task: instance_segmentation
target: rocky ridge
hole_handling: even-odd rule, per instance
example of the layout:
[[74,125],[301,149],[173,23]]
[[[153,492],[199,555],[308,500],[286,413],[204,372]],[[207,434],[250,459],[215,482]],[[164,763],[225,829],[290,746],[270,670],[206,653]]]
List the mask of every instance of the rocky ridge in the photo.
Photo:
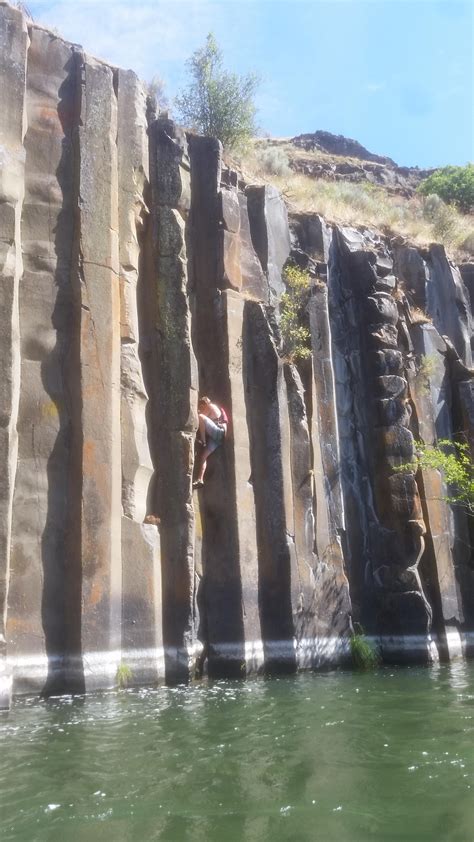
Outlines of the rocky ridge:
[[434,170],[415,167],[400,167],[392,159],[371,153],[356,141],[343,136],[320,130],[313,133],[304,134],[288,139],[266,139],[257,142],[257,147],[263,148],[270,146],[280,148],[287,154],[292,171],[311,177],[334,181],[365,182],[383,187],[388,192],[408,198],[412,197],[421,181],[430,175]]
[[[474,620],[474,574],[469,523],[464,512],[447,505],[438,472],[398,474],[395,467],[413,458],[415,437],[429,443],[464,431],[474,449],[471,305],[461,274],[438,244],[423,250],[368,230],[329,225],[318,214],[290,214],[275,187],[242,183],[238,174],[224,165],[218,141],[187,134],[165,116],[147,123],[145,92],[135,73],[108,66],[31,22],[0,1],[0,275],[1,279],[0,572],[0,704],[6,707],[12,693],[81,691],[113,686],[121,663],[130,667],[134,684],[189,681],[196,674],[235,676],[329,666],[346,662],[354,620],[379,643],[385,661],[402,663],[472,655]],[[278,320],[284,266],[290,259],[308,270],[313,280],[308,313],[311,335],[311,359],[296,367],[281,356]],[[229,437],[210,459],[205,488],[192,492],[198,393],[208,393],[229,411]]]

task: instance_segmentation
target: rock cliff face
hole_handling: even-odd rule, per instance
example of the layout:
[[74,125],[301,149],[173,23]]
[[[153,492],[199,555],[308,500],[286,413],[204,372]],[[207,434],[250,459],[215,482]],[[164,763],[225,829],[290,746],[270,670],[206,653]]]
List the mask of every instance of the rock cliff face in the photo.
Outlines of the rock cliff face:
[[[278,192],[270,187],[245,186],[224,166],[218,141],[186,134],[164,116],[147,126],[145,93],[135,74],[106,66],[51,33],[25,21],[20,12],[0,2],[0,285],[1,307],[0,356],[0,703],[6,705],[11,691],[53,693],[113,686],[121,663],[131,669],[133,683],[186,681],[204,671],[216,676],[315,668],[347,661],[353,621],[379,640],[386,661],[424,661],[470,653],[474,623],[474,570],[467,516],[447,506],[439,473],[397,474],[393,468],[412,459],[415,435],[430,443],[464,430],[474,448],[474,416],[470,300],[459,273],[438,245],[424,252],[366,231],[330,228],[316,215],[289,216]],[[283,267],[290,258],[309,270],[313,283],[308,311],[312,355],[299,368],[282,358],[277,320]],[[192,493],[198,392],[210,394],[230,415],[229,435],[210,460],[204,489]],[[432,320],[421,323],[414,307],[422,308]]]

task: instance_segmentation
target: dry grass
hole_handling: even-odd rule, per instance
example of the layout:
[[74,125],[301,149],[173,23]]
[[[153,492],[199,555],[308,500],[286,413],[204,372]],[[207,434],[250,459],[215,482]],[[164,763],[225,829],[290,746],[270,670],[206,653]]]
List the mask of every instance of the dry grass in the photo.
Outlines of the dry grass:
[[[268,175],[263,165],[258,144],[242,160],[231,162],[241,170],[245,180],[260,183],[271,183],[280,190],[291,210],[320,213],[327,221],[339,224],[374,228],[386,235],[402,235],[417,245],[426,247],[430,242],[441,242],[454,257],[465,260],[473,253],[462,245],[469,237],[474,238],[474,219],[470,216],[461,214],[449,207],[449,225],[441,224],[439,219],[427,218],[424,198],[416,196],[406,199],[368,182],[330,181],[292,172],[288,175]],[[291,145],[282,141],[277,145],[288,155]],[[301,152],[293,148],[290,157],[295,158]],[[330,160],[331,156],[319,155],[320,160]],[[339,163],[344,159],[338,158]]]
[[241,289],[240,292],[241,297],[249,301],[262,304],[265,303],[263,298],[258,296],[250,291],[249,290]]
[[432,324],[432,318],[424,311],[420,308],[415,306],[410,306],[410,319],[412,324]]

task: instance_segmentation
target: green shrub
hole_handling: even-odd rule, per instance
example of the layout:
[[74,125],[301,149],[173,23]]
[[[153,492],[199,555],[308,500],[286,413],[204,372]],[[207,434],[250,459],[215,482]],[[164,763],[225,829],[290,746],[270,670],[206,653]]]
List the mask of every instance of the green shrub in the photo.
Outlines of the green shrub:
[[350,639],[350,646],[353,666],[359,669],[372,669],[378,666],[380,662],[380,657],[378,651],[367,639],[364,634],[356,633]]
[[470,163],[465,166],[447,166],[434,172],[419,185],[418,189],[421,194],[427,196],[434,193],[449,204],[454,204],[461,212],[469,213],[474,207],[474,164]]
[[256,154],[256,159],[264,174],[269,175],[274,175],[282,177],[291,174],[288,157],[282,149],[270,146],[266,148],[257,149]]
[[431,224],[434,237],[443,243],[450,242],[455,238],[457,230],[458,221],[456,211],[448,205],[436,194],[430,194],[425,199],[423,205],[423,215]]
[[416,451],[415,462],[399,466],[396,470],[400,472],[414,472],[417,468],[424,469],[435,469],[441,472],[448,487],[448,495],[444,498],[448,503],[461,505],[469,514],[474,514],[474,466],[471,458],[468,444],[444,439],[438,442],[437,446],[427,445],[420,441],[416,442]]
[[311,280],[309,274],[296,266],[289,266],[285,269],[284,278],[288,290],[281,296],[280,307],[280,328],[283,346],[283,355],[291,361],[307,358],[311,355],[310,332],[307,324],[308,320],[306,311],[306,307],[309,299]]

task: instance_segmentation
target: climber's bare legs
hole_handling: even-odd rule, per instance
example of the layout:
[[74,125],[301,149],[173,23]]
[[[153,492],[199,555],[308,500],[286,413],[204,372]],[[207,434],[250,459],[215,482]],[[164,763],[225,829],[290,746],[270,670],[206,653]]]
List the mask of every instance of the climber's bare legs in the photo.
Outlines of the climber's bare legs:
[[198,475],[196,481],[198,483],[203,483],[205,473],[207,466],[207,459],[210,454],[214,451],[205,447],[202,452],[199,456],[199,468]]
[[202,443],[206,445],[206,437],[205,420],[206,416],[204,414],[200,413],[198,414],[199,422],[199,437]]
[[207,460],[210,454],[214,452],[221,442],[224,436],[224,431],[211,419],[204,413],[199,413],[199,439],[203,448],[197,455],[196,461],[197,477],[193,485],[194,488],[200,488],[204,483],[204,477],[207,466]]

